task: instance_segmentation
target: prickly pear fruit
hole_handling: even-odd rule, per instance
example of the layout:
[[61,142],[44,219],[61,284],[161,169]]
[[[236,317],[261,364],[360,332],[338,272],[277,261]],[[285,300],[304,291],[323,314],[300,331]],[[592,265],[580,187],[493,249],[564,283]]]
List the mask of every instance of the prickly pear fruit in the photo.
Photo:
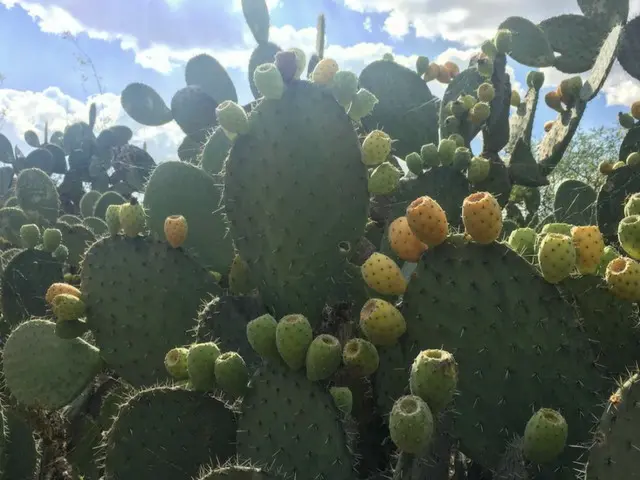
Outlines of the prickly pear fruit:
[[276,346],[281,358],[290,369],[295,371],[304,367],[307,351],[313,339],[313,335],[312,328],[307,318],[299,314],[292,314],[284,316],[278,323],[276,330]]
[[189,377],[188,372],[187,359],[189,349],[182,347],[177,347],[170,350],[165,356],[164,363],[166,371],[168,372],[170,376],[177,380],[188,380]]
[[429,59],[426,57],[421,55],[417,57],[416,62],[416,71],[420,76],[424,75],[427,71],[429,66]]
[[467,172],[467,177],[470,183],[474,184],[479,183],[485,180],[489,175],[491,168],[491,161],[482,157],[476,156],[471,159]]
[[52,256],[54,259],[60,262],[65,262],[69,255],[69,251],[66,246],[61,244],[56,249],[53,253]]
[[514,107],[518,107],[521,103],[521,98],[519,93],[517,90],[513,90],[511,93],[510,101],[510,105]]
[[453,164],[454,157],[457,145],[454,141],[447,138],[441,140],[438,146],[438,154],[440,161],[443,166],[449,166]]
[[465,198],[462,208],[462,218],[466,233],[470,235],[475,242],[482,244],[488,244],[496,241],[499,237],[502,230],[502,212],[500,206],[494,196],[488,192],[476,192]]
[[276,53],[275,57],[274,62],[280,72],[282,77],[285,84],[289,84],[295,78],[298,68],[298,61],[296,53],[292,51],[288,50],[289,51],[281,51]]
[[487,57],[491,59],[495,58],[498,53],[497,49],[494,42],[491,40],[487,40],[482,43],[481,48],[482,53]]
[[491,109],[489,104],[485,102],[479,102],[474,105],[470,112],[469,118],[474,124],[479,125],[483,124],[489,117],[491,113]]
[[424,79],[427,83],[432,81],[438,78],[440,74],[440,71],[441,67],[437,64],[432,62],[428,66],[427,70],[423,76]]
[[75,287],[67,283],[53,283],[48,289],[45,295],[45,301],[51,305],[55,297],[61,294],[67,294],[72,295],[78,298],[81,298],[81,291]]
[[306,55],[302,49],[293,47],[289,50],[295,54],[296,58],[296,71],[294,77],[296,79],[300,79],[302,74],[306,67]]
[[118,234],[121,229],[120,218],[120,207],[122,206],[113,204],[108,206],[105,215],[105,221],[107,224],[110,235],[114,236]]
[[609,175],[613,170],[613,162],[604,160],[600,163],[598,169],[599,167],[599,172],[604,175]]
[[640,166],[640,152],[634,152],[630,154],[629,154],[626,160],[626,164],[631,167],[636,167]]
[[[463,137],[458,133],[454,133],[449,136],[448,139],[454,141],[456,145],[457,148],[465,147],[465,141]],[[454,157],[454,161],[455,163],[455,159]]]
[[637,120],[640,120],[640,100],[636,101],[631,105],[630,112],[633,118]]
[[468,168],[470,165],[472,157],[471,151],[467,147],[459,146],[456,150],[454,155],[453,166],[455,169],[461,171]]
[[445,241],[448,235],[448,222],[446,214],[437,201],[428,196],[422,196],[410,203],[406,211],[406,218],[411,229],[418,238],[418,239],[431,248],[441,244]]
[[403,174],[401,171],[388,162],[384,162],[374,169],[368,180],[368,190],[371,195],[387,195],[392,193],[396,189]]
[[253,78],[257,89],[262,94],[265,99],[270,99],[277,100],[281,98],[284,92],[285,85],[281,74],[276,65],[272,63],[264,63],[266,64],[259,65],[254,72]]
[[528,87],[538,90],[542,87],[543,83],[544,85],[545,76],[544,72],[538,71],[533,70],[528,73],[526,77],[526,82]]
[[492,58],[489,57],[485,58],[480,58],[477,63],[478,73],[484,77],[488,78],[492,76],[494,68],[494,66]]
[[216,114],[219,124],[225,131],[234,135],[243,135],[249,132],[248,116],[244,108],[235,102],[229,100],[225,100],[216,107]]
[[571,236],[576,252],[577,257],[576,264],[579,272],[584,275],[589,274],[595,274],[599,265],[605,246],[602,234],[597,226],[576,226],[571,229]]
[[623,250],[631,257],[635,259],[640,259],[640,215],[631,215],[622,219],[618,225],[618,239]]
[[458,65],[454,62],[450,61],[448,61],[443,64],[443,68],[449,73],[450,77],[450,78],[454,78],[456,76],[460,73],[460,69]]
[[329,391],[333,399],[335,405],[338,410],[347,415],[351,413],[353,405],[353,396],[351,390],[347,387],[331,387]]
[[537,235],[534,229],[526,227],[522,228],[517,228],[516,230],[512,231],[508,239],[509,246],[515,251],[521,255],[533,255],[535,250],[535,244]]
[[442,65],[439,66],[439,67],[437,79],[440,83],[447,84],[451,82],[452,78],[451,74],[447,68]]
[[565,448],[568,435],[568,426],[563,416],[558,412],[554,410],[546,408],[542,408],[535,413],[527,423],[524,431],[523,446],[523,452],[525,457],[532,462],[540,464],[549,462],[555,459]]
[[357,122],[372,112],[378,102],[377,97],[369,91],[361,87],[356,94],[347,113],[351,119]]
[[434,423],[433,416],[428,406],[420,397],[413,395],[408,395],[400,398],[395,402],[392,408],[389,419],[389,429],[391,439],[398,449],[403,452],[411,454],[420,454],[426,451],[432,441],[434,430]]
[[440,165],[440,160],[438,152],[438,148],[435,144],[432,143],[425,145],[421,147],[420,155],[426,167],[436,167]]
[[618,115],[618,119],[620,126],[626,129],[630,129],[634,127],[635,125],[635,121],[632,115],[625,113],[619,112]]
[[315,83],[325,85],[329,85],[338,71],[339,67],[336,61],[328,58],[324,58],[318,63],[312,73],[311,79]]
[[626,217],[634,215],[640,215],[640,193],[633,193],[626,201],[624,209],[624,213]]
[[207,342],[205,343],[199,343],[191,345],[188,351],[187,358],[187,365],[189,380],[191,385],[195,390],[202,391],[214,390],[215,384],[215,361],[220,356],[221,352],[217,345],[213,342]]
[[553,284],[558,283],[568,277],[574,269],[576,265],[577,256],[576,251],[569,236],[555,233],[547,233],[544,237],[540,244],[538,254],[538,261],[543,276],[546,281]]
[[492,84],[488,82],[485,82],[478,87],[476,94],[479,101],[484,102],[490,103],[495,97],[495,90]]
[[599,266],[597,271],[597,275],[604,277],[606,273],[607,267],[611,261],[617,258],[621,257],[621,255],[614,247],[610,246],[605,246],[603,254],[600,260]]
[[504,29],[499,29],[496,34],[494,38],[494,43],[499,54],[506,54],[510,53],[512,44],[512,34],[510,30]]
[[343,108],[347,108],[352,102],[358,90],[358,78],[354,72],[344,70],[346,71],[338,71],[333,78],[331,85],[331,89],[335,99]]
[[62,239],[62,234],[60,230],[56,228],[48,228],[44,230],[42,238],[43,242],[43,247],[45,251],[53,253],[58,247],[61,243]]
[[549,91],[545,96],[545,102],[548,107],[560,113],[562,113],[564,110],[562,106],[562,102],[559,94],[555,91]]
[[135,197],[131,197],[130,202],[120,205],[119,215],[120,223],[125,234],[127,236],[132,238],[143,232],[146,226],[146,215],[142,206],[140,205]]
[[72,294],[62,293],[54,296],[52,303],[52,309],[57,321],[72,321],[77,320],[85,315],[86,308],[84,302],[79,298]]
[[555,123],[554,121],[548,121],[544,123],[544,131],[547,133],[552,130],[553,127]]
[[458,376],[458,366],[453,356],[447,351],[435,349],[422,350],[414,360],[411,368],[410,379],[410,385],[411,393],[418,396],[427,403],[431,411],[435,413],[442,411],[452,400],[457,388]]
[[278,359],[279,355],[276,343],[277,320],[267,313],[248,322],[246,329],[248,342],[256,353],[263,359]]
[[166,218],[164,224],[164,231],[166,240],[173,248],[177,248],[184,244],[188,233],[188,225],[185,217],[181,215],[171,215]]
[[416,152],[412,152],[405,157],[405,162],[409,171],[416,175],[422,175],[424,166],[421,156]]
[[361,273],[366,284],[372,289],[378,293],[385,295],[402,295],[405,291],[407,286],[407,282],[398,266],[392,259],[385,255],[375,251],[361,266]]
[[306,353],[306,368],[307,378],[311,381],[325,380],[334,374],[340,365],[342,358],[342,348],[338,339],[331,335],[325,334],[321,334],[312,341]]
[[605,276],[606,282],[611,292],[617,297],[623,300],[628,300],[634,302],[640,301],[640,264],[631,258],[625,257],[618,257],[611,261],[607,266]]
[[626,163],[622,161],[618,161],[613,164],[612,170],[616,170],[625,166],[626,164]]
[[362,159],[364,164],[368,166],[376,166],[386,161],[391,152],[392,140],[386,133],[380,130],[374,130],[367,135],[367,137],[363,140],[362,149],[363,154]]
[[396,344],[401,336],[406,332],[406,322],[401,312],[392,304],[384,300],[374,298],[367,301],[363,306],[360,313],[360,328],[369,341],[375,345],[380,346],[390,346]]
[[246,392],[248,388],[249,374],[247,366],[243,358],[237,352],[224,352],[216,358],[214,368],[215,378],[218,386],[225,392],[231,396],[236,397],[243,396]]
[[427,245],[420,241],[409,225],[406,216],[396,218],[389,226],[388,233],[389,242],[392,249],[400,259],[410,262],[417,262],[423,252],[427,250]]
[[568,236],[571,236],[571,230],[573,227],[573,225],[566,223],[550,223],[545,225],[542,229],[541,233],[543,234],[552,233],[556,233]]
[[20,236],[23,243],[26,248],[34,249],[41,241],[41,233],[39,227],[35,224],[25,224],[20,227]]
[[360,338],[355,338],[348,341],[345,345],[342,353],[344,365],[348,368],[351,373],[357,376],[364,377],[371,375],[378,369],[379,363],[379,356],[376,347],[368,341]]
[[249,265],[236,253],[231,265],[228,278],[229,288],[232,293],[241,295],[249,293],[253,290],[254,286],[250,276]]

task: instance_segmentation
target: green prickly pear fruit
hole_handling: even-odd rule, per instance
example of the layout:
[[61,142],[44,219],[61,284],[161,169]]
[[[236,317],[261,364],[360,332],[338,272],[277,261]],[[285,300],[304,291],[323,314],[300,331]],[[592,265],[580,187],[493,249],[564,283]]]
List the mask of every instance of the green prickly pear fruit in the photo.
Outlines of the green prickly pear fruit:
[[485,82],[478,87],[476,94],[479,101],[488,103],[492,101],[495,97],[495,89],[491,83]]
[[518,107],[521,103],[521,98],[519,92],[516,90],[512,90],[510,100],[510,105],[514,107]]
[[622,161],[619,161],[613,164],[612,170],[616,170],[625,166],[626,166],[626,163]]
[[455,151],[453,163],[453,167],[457,170],[462,170],[467,169],[470,165],[472,157],[471,150],[463,146],[459,146]]
[[326,334],[321,334],[312,341],[306,353],[306,368],[307,378],[311,381],[325,380],[335,373],[339,367],[342,359],[342,349],[339,341],[336,337]]
[[225,100],[216,107],[216,115],[219,123],[226,133],[231,133],[235,139],[235,135],[243,135],[248,133],[249,129],[248,117],[244,108],[235,102],[229,100]]
[[621,255],[614,247],[610,246],[605,246],[603,254],[601,258],[598,269],[596,273],[603,278],[605,276],[607,267],[609,263],[617,258],[621,257]]
[[491,165],[490,160],[480,157],[476,156],[471,159],[470,164],[468,168],[467,175],[468,180],[473,184],[482,182],[487,178],[490,172]]
[[352,102],[358,90],[358,78],[354,72],[342,70],[336,73],[331,83],[331,89],[334,97],[339,104],[344,108],[348,108]]
[[451,115],[446,118],[445,118],[443,131],[444,130],[447,134],[451,134],[458,133],[460,126],[460,121],[455,115]]
[[520,255],[533,255],[535,252],[535,244],[537,235],[534,229],[526,227],[522,228],[517,228],[516,230],[512,231],[508,239],[508,245]]
[[233,260],[230,268],[228,280],[229,282],[229,288],[232,293],[241,295],[246,294],[252,291],[254,287],[253,283],[251,279],[249,267],[246,261],[243,260],[239,254],[236,254]]
[[492,58],[486,57],[488,58],[482,58],[478,60],[477,64],[478,72],[484,77],[492,77],[494,67]]
[[542,271],[542,275],[547,282],[554,284],[558,283],[568,277],[576,267],[577,255],[575,248],[572,243],[571,237],[565,235],[553,233],[548,233],[544,237],[540,244],[538,255],[538,262]]
[[142,205],[139,204],[136,198],[132,196],[129,203],[121,204],[119,212],[119,220],[125,235],[132,238],[143,232],[146,226],[146,215]]
[[562,105],[562,101],[560,95],[555,91],[549,91],[545,96],[545,102],[548,107],[560,113],[561,113],[565,110]]
[[48,228],[44,230],[42,238],[43,240],[43,247],[45,251],[52,253],[56,250],[61,243],[62,239],[62,234],[60,230],[55,228]]
[[631,257],[637,260],[640,259],[640,215],[632,215],[626,217],[621,220],[618,226],[618,239],[623,250]]
[[306,67],[306,55],[302,49],[296,48],[292,48],[288,50],[294,53],[296,57],[296,71],[294,77],[296,79],[300,79]]
[[451,110],[454,117],[458,119],[462,117],[468,110],[468,109],[464,103],[459,99],[460,100],[453,101],[451,105]]
[[470,119],[474,124],[479,125],[483,124],[489,117],[491,113],[491,109],[489,104],[485,102],[479,102],[470,110]]
[[307,351],[313,339],[313,335],[312,328],[307,318],[299,314],[291,314],[285,316],[278,322],[276,330],[276,346],[281,358],[290,369],[295,371],[301,369],[305,364]]
[[384,53],[386,54],[383,54],[382,60],[387,61],[394,61],[394,57],[393,54],[389,53]]
[[561,235],[571,236],[571,232],[573,225],[566,223],[549,223],[544,226],[541,232],[543,234],[552,233],[563,234]]
[[639,167],[640,165],[640,152],[634,152],[630,154],[629,154],[626,160],[626,164],[631,167]]
[[55,260],[62,262],[66,261],[69,255],[69,251],[67,247],[66,246],[61,244],[56,249],[53,253],[52,256]]
[[640,193],[633,193],[627,200],[625,204],[624,213],[625,217],[636,215],[640,215]]
[[254,72],[254,76],[253,77],[256,87],[265,99],[276,100],[282,98],[285,86],[282,76],[276,65],[272,63],[264,63],[266,64],[259,65]]
[[278,69],[282,77],[285,84],[289,84],[294,79],[297,72],[298,67],[297,62],[297,57],[295,52],[290,51],[281,51],[276,53],[275,57],[274,62]]
[[438,154],[440,161],[443,166],[449,166],[453,164],[453,162],[457,145],[454,141],[447,138],[441,140],[438,146]]
[[263,359],[278,359],[279,355],[276,343],[276,339],[277,321],[270,314],[265,314],[248,322],[246,329],[248,342],[256,353]]
[[244,395],[248,388],[249,374],[247,366],[243,358],[237,352],[224,352],[216,358],[214,368],[215,378],[218,386],[225,392],[231,396],[238,397]]
[[443,112],[445,116],[446,117],[452,115],[453,115],[453,111],[452,106],[453,108],[453,102],[447,102],[449,103],[445,104],[444,110]]
[[373,374],[378,369],[379,363],[379,355],[375,346],[370,342],[360,338],[355,338],[348,341],[345,345],[343,351],[343,362],[348,369],[358,376],[365,377]]
[[461,134],[455,133],[448,137],[449,140],[453,140],[456,144],[457,147],[465,147],[465,141]]
[[568,435],[568,426],[565,419],[560,413],[552,409],[542,408],[535,413],[527,423],[524,431],[523,446],[523,452],[525,457],[532,462],[540,464],[552,461],[560,455],[565,448]]
[[376,166],[386,161],[391,152],[392,140],[390,136],[381,130],[372,130],[365,138],[362,144],[362,150],[363,154],[362,159],[363,163],[368,166]]
[[114,236],[118,234],[121,229],[120,218],[120,207],[122,206],[113,204],[108,206],[105,215],[105,221],[107,224],[110,235]]
[[421,156],[416,152],[412,152],[406,156],[405,161],[409,170],[416,175],[422,175],[424,166]]
[[387,195],[393,192],[397,188],[400,179],[403,175],[401,171],[396,168],[388,162],[384,162],[377,167],[371,174],[368,180],[368,190],[371,195]]
[[84,302],[75,295],[62,293],[55,296],[52,302],[52,308],[54,315],[59,322],[77,320],[85,315],[86,309]]
[[537,71],[533,70],[533,71],[528,72],[526,79],[527,86],[534,89],[539,90],[543,86],[545,78],[545,74],[541,71]]
[[41,241],[41,233],[39,227],[35,224],[23,224],[20,229],[20,236],[23,243],[26,248],[30,248],[32,249],[39,245]]
[[216,360],[221,354],[219,347],[213,342],[208,342],[191,345],[188,351],[187,360],[187,366],[190,384],[195,390],[202,391],[209,391],[215,389],[215,364]]
[[501,54],[507,54],[511,52],[512,44],[512,34],[510,30],[504,29],[499,29],[496,34],[494,38],[494,42],[497,52]]
[[438,167],[440,164],[440,159],[438,151],[438,147],[433,143],[422,145],[420,155],[422,159],[424,164],[428,167]]
[[420,397],[413,395],[408,395],[400,398],[395,402],[392,408],[389,419],[389,426],[390,436],[393,442],[400,451],[411,454],[420,454],[424,453],[432,442],[434,430],[434,425],[433,416],[428,406]]
[[391,346],[397,343],[399,339],[406,331],[406,322],[404,317],[400,311],[393,305],[385,300],[372,298],[368,300],[363,306],[360,313],[360,320],[359,324],[360,328],[369,341],[375,345],[386,346]]
[[175,379],[180,381],[189,379],[187,360],[189,349],[182,347],[177,347],[170,350],[165,356],[164,362],[165,368],[169,375]]
[[461,96],[461,100],[466,110],[469,111],[477,103],[477,99],[472,95],[467,95]]
[[493,41],[491,40],[487,40],[482,43],[481,48],[482,53],[491,59],[495,58],[498,53],[497,49]]
[[440,412],[451,402],[456,391],[458,379],[458,366],[452,354],[444,350],[431,349],[420,352],[415,358],[411,368],[410,379],[410,389],[412,394],[417,396],[426,402],[432,412]]
[[329,391],[333,399],[335,405],[338,410],[347,415],[351,413],[353,405],[353,396],[351,390],[347,387],[331,387]]
[[429,59],[425,56],[418,56],[416,60],[416,69],[417,73],[421,76],[428,72],[429,64]]
[[361,88],[356,94],[347,113],[352,120],[358,122],[363,118],[372,112],[378,102],[377,97],[367,89]]

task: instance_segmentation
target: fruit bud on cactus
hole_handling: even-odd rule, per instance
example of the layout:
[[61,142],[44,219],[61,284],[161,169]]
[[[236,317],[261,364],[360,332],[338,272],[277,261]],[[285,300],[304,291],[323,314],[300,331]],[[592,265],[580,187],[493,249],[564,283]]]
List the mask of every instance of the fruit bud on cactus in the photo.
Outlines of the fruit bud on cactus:
[[225,133],[230,133],[234,135],[245,135],[249,130],[248,117],[244,109],[238,104],[229,100],[220,103],[216,109],[216,113],[219,124],[224,129]]
[[360,87],[354,98],[348,111],[348,114],[351,119],[358,122],[363,118],[369,115],[374,109],[378,101],[377,97],[372,93],[366,89]]
[[258,91],[262,94],[265,99],[269,99],[276,100],[282,98],[285,86],[282,76],[276,65],[272,63],[266,63],[257,67],[254,73],[254,82]]
[[337,102],[344,108],[348,108],[356,95],[358,90],[358,77],[352,72],[344,70],[345,71],[338,71],[333,78],[331,85],[332,92]]

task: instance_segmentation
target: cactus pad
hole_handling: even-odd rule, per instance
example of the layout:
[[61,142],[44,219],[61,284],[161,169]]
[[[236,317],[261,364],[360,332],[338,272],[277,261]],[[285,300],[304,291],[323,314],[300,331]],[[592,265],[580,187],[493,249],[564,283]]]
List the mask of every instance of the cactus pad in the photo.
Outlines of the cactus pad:
[[23,225],[31,223],[30,222],[25,214],[20,208],[11,207],[0,208],[0,236],[6,239],[14,245],[18,246],[22,245],[20,234],[20,229]]
[[279,478],[279,477],[264,470],[253,467],[236,465],[237,466],[228,466],[210,470],[201,474],[196,480],[266,480]]
[[30,427],[22,417],[15,410],[6,410],[6,443],[2,450],[2,455],[0,471],[0,479],[5,480],[22,479],[26,479],[30,480],[34,478],[40,457],[40,453],[36,447],[36,441]]
[[53,222],[57,219],[60,205],[60,201],[55,183],[46,173],[39,169],[35,168],[30,168],[21,171],[16,181],[16,195],[19,204],[23,211],[27,213],[33,212],[48,222]]
[[599,51],[598,55],[592,67],[589,77],[585,82],[580,93],[580,98],[584,101],[589,101],[596,97],[606,80],[614,64],[618,50],[623,31],[623,27],[617,24],[607,36]]
[[578,5],[583,14],[610,28],[617,24],[626,24],[629,13],[629,0],[577,0]]
[[34,319],[23,323],[13,330],[6,342],[3,354],[3,369],[7,387],[20,404],[30,407],[38,407],[53,410],[63,407],[73,400],[89,383],[103,366],[98,349],[81,339],[65,340],[59,338],[55,333],[55,323],[40,319]]
[[640,174],[634,169],[628,166],[624,166],[613,171],[607,178],[605,182],[601,187],[597,195],[596,212],[598,226],[607,243],[618,244],[617,233],[618,225],[624,216],[624,205],[628,197],[632,194],[640,191]]
[[[622,142],[620,147],[618,161],[625,161],[631,153],[640,152],[640,124],[628,130]],[[0,214],[2,211],[0,209]]]
[[206,172],[212,175],[220,174],[232,143],[231,142],[221,127],[217,127],[209,137],[203,148],[200,163],[201,168]]
[[214,459],[224,462],[235,454],[236,423],[233,412],[221,401],[207,394],[171,387],[158,387],[137,392],[122,405],[114,422],[107,434],[104,449],[105,480],[136,480],[146,478],[162,480],[190,479],[197,476],[199,467]]
[[[96,235],[86,226],[82,224],[76,225],[70,225],[64,222],[56,222],[56,226],[62,233],[62,244],[68,248],[69,254],[65,262],[75,267],[78,267],[84,254],[87,249],[96,239]],[[96,218],[96,220],[101,220]]]
[[106,211],[109,206],[114,204],[119,205],[126,203],[126,199],[121,195],[114,191],[108,191],[103,193],[95,204],[93,214],[96,217],[103,219],[105,218]]
[[573,225],[592,225],[595,221],[596,192],[592,187],[578,180],[566,180],[559,184],[555,192],[554,205],[554,214],[557,222],[562,223],[567,223]]
[[185,78],[187,85],[197,85],[202,89],[219,104],[226,100],[237,102],[237,95],[235,87],[225,68],[214,58],[206,54],[201,54],[193,57],[187,62],[185,69]]
[[539,68],[553,66],[555,58],[554,54],[548,39],[543,30],[525,18],[514,16],[508,18],[502,22],[498,28],[511,31],[512,35],[512,47],[509,55],[518,62],[526,66]]
[[87,250],[82,266],[81,287],[87,308],[87,320],[105,359],[112,369],[133,385],[149,385],[167,377],[162,360],[169,349],[191,342],[187,331],[193,327],[199,306],[207,296],[219,292],[212,276],[181,250],[171,248],[168,244],[141,237],[130,239],[120,236],[100,239]]
[[637,80],[640,80],[640,65],[637,60],[640,53],[640,16],[638,16],[625,25],[624,32],[620,47],[618,54],[618,59],[621,65],[626,72]]
[[564,112],[559,114],[550,131],[546,133],[542,140],[538,146],[538,157],[542,172],[546,175],[550,173],[560,161],[567,149],[577,129],[585,111],[587,103],[581,101],[577,101],[574,107]]
[[131,83],[125,88],[121,94],[121,105],[128,115],[137,122],[149,126],[160,126],[170,122],[173,118],[171,111],[157,92],[151,87],[145,84],[139,83]]

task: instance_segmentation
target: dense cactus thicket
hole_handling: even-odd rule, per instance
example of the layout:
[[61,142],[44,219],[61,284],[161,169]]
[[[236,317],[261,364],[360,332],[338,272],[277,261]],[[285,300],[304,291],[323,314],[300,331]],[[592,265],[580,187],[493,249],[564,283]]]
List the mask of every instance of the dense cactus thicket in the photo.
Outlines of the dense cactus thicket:
[[[145,150],[130,145],[132,130],[118,125],[94,134],[96,110],[92,105],[88,119],[51,134],[24,133],[31,150],[26,156],[0,135],[0,189],[2,386],[0,396],[0,480],[219,480],[223,479],[374,480],[386,478],[417,480],[607,480],[640,478],[640,377],[635,363],[640,359],[640,99],[618,117],[626,133],[617,159],[604,159],[599,168],[606,180],[600,190],[568,178],[556,188],[553,216],[539,217],[540,192],[567,149],[590,102],[600,91],[615,61],[640,81],[640,17],[629,21],[626,1],[580,0],[581,15],[560,15],[536,24],[518,16],[506,19],[463,71],[451,62],[439,66],[420,55],[413,70],[400,65],[389,54],[355,75],[324,56],[324,18],[320,16],[316,51],[308,61],[300,49],[283,50],[269,41],[269,14],[264,0],[244,1],[243,12],[257,45],[250,59],[249,82],[256,101],[241,106],[231,79],[215,58],[200,54],[186,63],[185,85],[168,104],[148,85],[132,82],[121,94],[122,107],[138,123],[155,127],[175,120],[186,135],[175,160],[157,164]],[[506,69],[509,59],[533,68],[552,67],[573,75],[543,97],[558,117],[547,124],[537,152],[532,151],[533,125],[545,74],[530,70],[523,99],[513,90]],[[447,85],[442,100],[431,94],[430,81]],[[472,140],[482,135],[482,151],[472,152]]]

